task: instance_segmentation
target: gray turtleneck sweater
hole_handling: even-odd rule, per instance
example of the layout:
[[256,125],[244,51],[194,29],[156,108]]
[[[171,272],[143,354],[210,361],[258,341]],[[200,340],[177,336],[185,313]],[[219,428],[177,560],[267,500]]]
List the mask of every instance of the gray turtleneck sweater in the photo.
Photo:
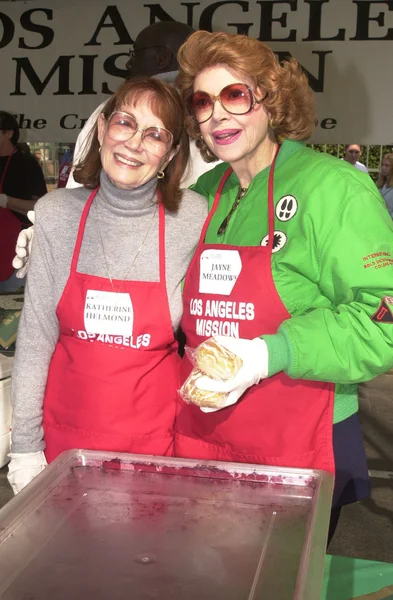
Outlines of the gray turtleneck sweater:
[[[33,452],[44,449],[42,422],[44,395],[49,366],[59,335],[59,325],[56,315],[56,309],[68,278],[81,215],[90,193],[85,187],[71,190],[61,188],[45,196],[35,205],[36,223],[23,310],[20,321],[12,381],[13,420],[12,425],[12,451],[16,453]],[[108,278],[108,271],[112,279],[150,281],[159,281],[158,212],[156,208],[156,178],[135,190],[122,190],[114,187],[103,172],[101,179],[101,187],[89,211],[77,271]],[[178,329],[182,311],[181,284],[198,241],[201,228],[207,214],[207,200],[191,190],[184,190],[178,214],[166,214],[166,283],[173,329]],[[130,267],[148,230],[147,237],[132,268]]]

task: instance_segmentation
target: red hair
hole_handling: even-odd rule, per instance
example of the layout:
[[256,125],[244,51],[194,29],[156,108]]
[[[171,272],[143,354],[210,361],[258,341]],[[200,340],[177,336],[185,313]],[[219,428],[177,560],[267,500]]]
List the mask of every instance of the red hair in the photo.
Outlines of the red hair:
[[[263,102],[264,106],[271,116],[271,125],[278,139],[307,140],[313,132],[316,124],[316,119],[314,97],[309,87],[307,78],[298,62],[292,59],[281,64],[272,50],[260,41],[243,35],[220,32],[212,33],[205,31],[197,31],[191,35],[179,50],[178,59],[180,70],[176,83],[185,104],[193,93],[193,86],[196,76],[204,69],[218,65],[226,65],[241,76],[251,79],[255,89],[260,88],[266,96]],[[199,126],[189,115],[185,121],[189,135],[198,141],[204,159],[209,162],[217,159],[202,141]]]

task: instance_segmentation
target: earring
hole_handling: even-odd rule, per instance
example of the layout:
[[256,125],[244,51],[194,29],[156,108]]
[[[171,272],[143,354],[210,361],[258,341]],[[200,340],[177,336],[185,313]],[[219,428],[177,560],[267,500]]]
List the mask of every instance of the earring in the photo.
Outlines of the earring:
[[271,129],[275,129],[275,124],[273,119],[272,116],[269,120],[269,126]]
[[157,171],[157,179],[163,179],[165,177],[165,173],[163,171],[159,171],[158,173]]

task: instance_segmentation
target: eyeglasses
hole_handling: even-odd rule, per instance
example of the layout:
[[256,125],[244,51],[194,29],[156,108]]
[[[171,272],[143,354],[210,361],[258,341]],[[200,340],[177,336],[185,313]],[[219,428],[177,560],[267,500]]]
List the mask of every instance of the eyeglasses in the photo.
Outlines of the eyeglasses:
[[214,96],[202,91],[195,92],[189,99],[187,105],[187,109],[189,113],[195,120],[199,124],[203,123],[210,119],[214,110],[214,103],[218,100],[223,108],[230,114],[239,115],[246,114],[252,110],[255,105],[260,103],[265,99],[267,94],[261,99],[257,100],[249,87],[242,83],[234,83],[223,88],[217,96]]
[[156,156],[161,157],[165,155],[170,149],[173,143],[173,134],[168,130],[160,126],[152,126],[145,129],[138,128],[138,124],[133,116],[121,111],[114,111],[107,120],[107,131],[110,138],[114,141],[125,142],[134,137],[138,131],[142,134],[141,141],[146,151]]

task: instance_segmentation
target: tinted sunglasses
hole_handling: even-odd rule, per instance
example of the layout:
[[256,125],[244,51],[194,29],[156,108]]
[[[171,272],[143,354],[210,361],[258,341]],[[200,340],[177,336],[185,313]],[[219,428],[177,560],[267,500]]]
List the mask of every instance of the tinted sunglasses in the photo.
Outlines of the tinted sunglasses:
[[194,92],[187,102],[187,108],[188,112],[198,124],[203,123],[210,119],[213,113],[215,102],[218,100],[223,108],[230,114],[239,115],[246,114],[252,110],[255,105],[260,103],[265,99],[267,94],[261,99],[256,99],[254,94],[250,88],[245,84],[241,83],[233,83],[223,88],[217,96],[210,95],[206,92],[200,91]]

